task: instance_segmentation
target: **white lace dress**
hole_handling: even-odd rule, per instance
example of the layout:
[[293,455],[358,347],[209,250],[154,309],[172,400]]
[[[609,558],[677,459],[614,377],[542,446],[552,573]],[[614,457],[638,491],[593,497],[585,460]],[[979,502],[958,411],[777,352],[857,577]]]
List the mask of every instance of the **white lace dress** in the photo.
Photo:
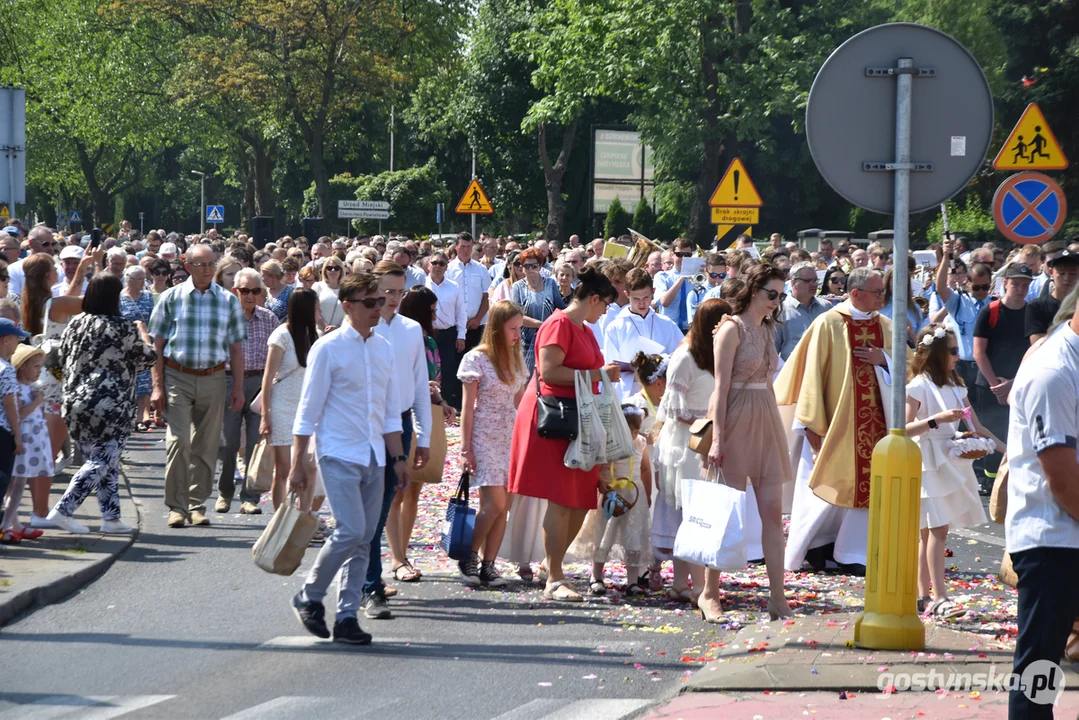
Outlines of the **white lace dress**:
[[[584,562],[606,562],[613,560],[624,562],[628,567],[640,567],[651,563],[651,531],[650,510],[641,476],[643,455],[647,450],[647,441],[641,434],[634,439],[634,456],[615,463],[614,478],[630,477],[637,488],[637,501],[629,511],[621,516],[608,519],[601,507],[590,511],[569,553]],[[630,577],[630,583],[636,580]]]
[[294,343],[286,323],[277,327],[269,336],[268,344],[283,349],[283,356],[271,392],[269,415],[271,426],[270,444],[275,447],[282,446],[293,446],[293,425],[300,400],[305,373],[305,368],[299,366]]

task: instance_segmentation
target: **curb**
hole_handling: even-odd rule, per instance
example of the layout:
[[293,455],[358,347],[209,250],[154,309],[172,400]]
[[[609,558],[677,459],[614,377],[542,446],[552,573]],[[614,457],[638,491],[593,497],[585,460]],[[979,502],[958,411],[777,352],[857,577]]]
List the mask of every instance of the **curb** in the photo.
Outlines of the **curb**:
[[122,463],[120,473],[127,496],[127,501],[134,509],[136,521],[135,530],[117,552],[108,555],[65,576],[44,584],[30,588],[14,594],[0,605],[0,628],[22,613],[28,610],[53,604],[71,595],[105,573],[118,557],[134,544],[141,532],[142,519],[138,504],[134,502],[130,481]]

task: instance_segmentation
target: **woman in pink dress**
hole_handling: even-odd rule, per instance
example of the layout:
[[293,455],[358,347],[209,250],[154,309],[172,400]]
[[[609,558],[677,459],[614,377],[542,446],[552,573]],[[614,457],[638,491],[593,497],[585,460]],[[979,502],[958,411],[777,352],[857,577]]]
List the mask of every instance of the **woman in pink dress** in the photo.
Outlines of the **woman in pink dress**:
[[509,472],[510,438],[506,433],[513,424],[527,378],[521,347],[522,309],[511,301],[501,300],[491,306],[481,343],[463,357],[457,374],[463,388],[461,439],[461,463],[464,470],[471,473],[471,485],[480,488],[480,506],[476,517],[470,559],[459,563],[461,572],[468,584],[498,587],[506,584],[495,568],[495,561],[505,532],[509,498],[506,488]]
[[[744,491],[748,481],[753,485],[762,525],[762,543],[770,586],[769,613],[772,620],[792,615],[785,597],[783,560],[784,540],[782,521],[782,484],[791,479],[786,436],[776,402],[772,380],[778,365],[778,356],[775,345],[775,323],[785,296],[783,272],[772,266],[760,263],[744,276],[745,285],[732,299],[732,315],[725,318],[715,338],[715,389],[713,395],[713,442],[707,460],[709,467],[722,468],[724,484]],[[707,622],[723,622],[719,588],[720,571],[706,568],[704,589],[697,604]]]
[[604,371],[612,381],[621,376],[617,364],[604,365],[602,353],[593,333],[584,323],[596,323],[618,295],[609,280],[593,268],[586,268],[581,274],[570,306],[565,310],[556,310],[541,326],[535,340],[536,370],[523,395],[514,425],[510,457],[509,492],[526,496],[547,499],[548,503],[543,525],[548,578],[543,597],[560,601],[581,602],[582,595],[566,584],[562,564],[567,550],[579,531],[588,511],[597,507],[597,488],[606,491],[606,481],[600,479],[600,467],[590,471],[570,470],[563,462],[570,441],[539,437],[537,395],[575,398],[575,370],[587,370],[593,382],[599,382]]

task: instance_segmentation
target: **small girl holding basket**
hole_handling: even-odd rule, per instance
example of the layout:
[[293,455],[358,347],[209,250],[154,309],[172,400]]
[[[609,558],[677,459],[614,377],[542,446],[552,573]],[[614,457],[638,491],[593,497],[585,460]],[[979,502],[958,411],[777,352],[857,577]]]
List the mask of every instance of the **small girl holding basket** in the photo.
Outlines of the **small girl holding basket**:
[[[987,522],[971,461],[995,449],[1003,452],[1004,444],[982,425],[970,405],[964,383],[955,370],[959,351],[955,334],[941,324],[930,324],[919,333],[907,387],[906,431],[920,447],[922,459],[921,508],[921,535],[919,547],[918,607],[927,615],[949,620],[964,615],[966,611],[948,597],[944,572],[945,544],[949,529],[953,527],[973,527]],[[957,434],[959,421],[964,421],[973,432]]]

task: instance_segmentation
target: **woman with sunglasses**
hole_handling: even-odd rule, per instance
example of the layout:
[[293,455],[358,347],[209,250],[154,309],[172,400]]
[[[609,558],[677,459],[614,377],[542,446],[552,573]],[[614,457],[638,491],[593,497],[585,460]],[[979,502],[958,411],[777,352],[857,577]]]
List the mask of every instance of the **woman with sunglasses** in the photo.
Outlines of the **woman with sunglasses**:
[[524,319],[521,331],[521,344],[528,372],[535,370],[535,356],[533,345],[540,326],[558,309],[564,309],[565,305],[557,283],[553,278],[545,277],[540,273],[543,267],[543,252],[534,248],[530,248],[520,253],[519,259],[522,263],[525,275],[524,281],[514,283],[511,292],[511,299],[524,310]]
[[512,286],[517,282],[524,279],[525,275],[519,251],[511,251],[508,255],[502,273],[502,277],[490,293],[490,301],[492,305],[498,301],[511,299]]
[[170,278],[170,286],[180,285],[187,281],[190,276],[182,260],[176,260],[168,261],[170,266],[171,273]]
[[833,303],[833,305],[843,301],[846,297],[846,273],[839,267],[832,267],[827,270],[820,286],[818,294],[823,298]]
[[265,307],[273,312],[281,322],[287,320],[289,298],[294,290],[293,286],[284,282],[285,270],[277,261],[271,260],[261,265],[260,272],[266,292],[265,301]]
[[172,271],[168,262],[159,258],[154,258],[146,266],[147,272],[152,280],[152,285],[150,290],[153,303],[155,304],[162,293],[170,287]]
[[[782,519],[782,484],[791,480],[787,438],[779,412],[772,382],[779,363],[775,340],[775,326],[784,298],[784,273],[773,266],[761,264],[752,268],[744,277],[745,285],[731,302],[732,315],[725,319],[715,337],[715,385],[712,402],[713,440],[706,460],[708,467],[724,471],[720,481],[733,488],[745,491],[748,482],[752,484],[762,525],[761,539],[770,587],[768,613],[772,620],[792,615],[784,590],[784,535]],[[724,622],[719,590],[720,570],[705,569],[705,586],[697,601],[705,622]]]
[[322,318],[320,330],[324,332],[329,332],[339,326],[344,318],[344,308],[338,297],[340,287],[344,277],[343,263],[335,257],[331,257],[324,262],[322,268],[321,281],[314,284],[311,289],[315,290],[319,297]]

